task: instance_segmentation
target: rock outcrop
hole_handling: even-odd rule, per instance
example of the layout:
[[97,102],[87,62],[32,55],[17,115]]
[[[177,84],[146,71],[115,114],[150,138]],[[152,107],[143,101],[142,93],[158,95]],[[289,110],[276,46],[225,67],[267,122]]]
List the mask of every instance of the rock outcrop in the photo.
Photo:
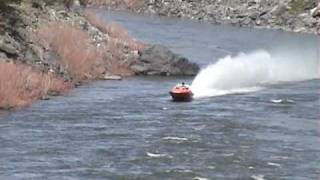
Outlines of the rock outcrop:
[[199,66],[196,64],[191,62],[186,58],[181,56],[174,53],[165,46],[157,45],[152,46],[139,52],[139,56],[138,61],[135,62],[131,67],[135,74],[140,75],[156,75],[171,76],[184,75],[189,76],[197,74],[199,70]]

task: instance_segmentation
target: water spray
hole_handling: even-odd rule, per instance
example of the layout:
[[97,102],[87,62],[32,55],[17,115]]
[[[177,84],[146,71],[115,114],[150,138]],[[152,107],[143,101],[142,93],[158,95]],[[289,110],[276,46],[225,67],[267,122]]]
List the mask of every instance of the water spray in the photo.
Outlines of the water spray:
[[200,71],[200,72],[195,78],[191,86],[195,98],[200,97],[216,96],[234,93],[240,93],[256,91],[261,89],[270,84],[275,84],[285,82],[290,82],[314,79],[320,78],[319,63],[319,54],[315,53],[313,48],[313,54],[312,51],[302,54],[295,54],[286,51],[270,53],[264,50],[260,50],[250,53],[241,53],[234,57],[228,56],[219,60],[215,63],[208,66]]

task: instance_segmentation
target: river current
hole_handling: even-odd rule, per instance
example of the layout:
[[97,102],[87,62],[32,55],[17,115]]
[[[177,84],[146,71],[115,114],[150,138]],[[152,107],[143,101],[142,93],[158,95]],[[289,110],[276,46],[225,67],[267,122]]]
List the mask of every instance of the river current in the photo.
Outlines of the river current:
[[[128,78],[121,81],[100,81],[77,88],[65,96],[55,97],[48,101],[38,101],[28,108],[0,113],[0,179],[144,179],[148,180],[159,179],[203,180],[210,179],[272,179],[307,180],[320,178],[320,97],[319,64],[319,37],[285,32],[211,25],[184,20],[141,16],[129,14],[99,11],[99,15],[106,19],[113,20],[126,27],[131,35],[149,43],[162,44],[200,64],[203,69],[212,64],[208,71],[193,83],[193,88],[209,90],[193,101],[186,103],[175,103],[171,101],[168,92],[171,87],[183,80],[191,84],[195,78],[149,77],[140,77]],[[215,93],[211,88],[218,85],[224,93]],[[221,78],[212,80],[217,71],[222,73]],[[257,89],[248,90],[253,87]]]

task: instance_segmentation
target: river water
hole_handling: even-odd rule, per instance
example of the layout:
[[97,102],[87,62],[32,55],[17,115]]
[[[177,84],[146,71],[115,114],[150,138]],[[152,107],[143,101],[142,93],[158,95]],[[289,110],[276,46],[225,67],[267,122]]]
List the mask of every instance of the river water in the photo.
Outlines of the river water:
[[[25,109],[0,113],[0,179],[174,179],[186,180],[191,179],[276,179],[301,180],[320,179],[320,82],[317,78],[318,61],[316,48],[319,44],[319,38],[311,35],[303,35],[266,30],[243,29],[226,26],[217,26],[181,20],[155,17],[136,16],[123,13],[113,13],[99,12],[101,17],[117,21],[128,29],[132,35],[147,42],[163,44],[199,63],[203,68],[214,62],[231,62],[211,66],[208,71],[223,72],[220,79],[214,79],[211,72],[203,74],[193,85],[195,89],[208,88],[218,84],[225,93],[221,94],[208,93],[188,103],[173,103],[167,93],[171,87],[182,80],[192,84],[193,78],[148,77],[129,78],[122,81],[102,81],[80,87],[65,96],[53,98],[49,101],[40,101]],[[258,73],[264,70],[256,59],[261,58],[269,73]],[[231,61],[219,59],[232,54]],[[246,88],[255,86],[259,88],[248,92]],[[237,58],[239,52],[247,53]],[[254,53],[259,49],[263,49],[262,53]],[[241,89],[235,93],[232,88]],[[271,62],[264,62],[269,58]],[[276,54],[282,57],[277,59]]]

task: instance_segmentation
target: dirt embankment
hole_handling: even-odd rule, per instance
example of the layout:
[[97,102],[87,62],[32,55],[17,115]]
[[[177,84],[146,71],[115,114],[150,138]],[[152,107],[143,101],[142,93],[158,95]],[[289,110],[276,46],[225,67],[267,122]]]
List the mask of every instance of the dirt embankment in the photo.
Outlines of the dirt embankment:
[[129,10],[142,14],[154,14],[162,16],[170,16],[190,19],[219,24],[231,24],[237,26],[253,27],[260,28],[279,29],[287,31],[311,33],[316,34],[320,34],[320,2],[317,0],[125,0],[119,1],[97,0],[86,0],[87,3],[92,6],[103,6],[113,9]]

